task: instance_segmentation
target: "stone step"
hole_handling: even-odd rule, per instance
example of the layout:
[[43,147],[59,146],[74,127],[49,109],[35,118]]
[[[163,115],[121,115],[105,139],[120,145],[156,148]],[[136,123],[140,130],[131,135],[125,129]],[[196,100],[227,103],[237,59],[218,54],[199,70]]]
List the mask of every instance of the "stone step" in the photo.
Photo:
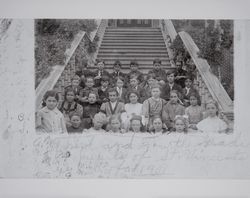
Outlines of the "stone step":
[[132,47],[145,46],[149,47],[153,46],[158,47],[167,47],[164,45],[166,44],[162,42],[160,43],[143,43],[135,42],[133,43],[102,43],[101,46],[117,46],[121,47],[126,46]]
[[163,53],[168,54],[167,49],[158,50],[150,49],[129,49],[131,50],[123,49],[100,49],[99,52],[99,54],[107,54],[111,53],[124,54],[130,53],[137,54],[159,54],[157,53],[161,54]]
[[[142,66],[138,69],[144,74],[147,74],[148,72],[148,71],[152,70],[153,67],[152,66],[150,67],[146,67]],[[123,65],[122,68],[122,72],[126,73],[130,72],[130,66],[128,65]],[[110,72],[114,71],[113,70],[113,65],[105,65],[105,69],[106,69]],[[174,70],[175,68],[168,66],[162,66],[162,67],[166,72],[170,70]]]
[[156,35],[148,36],[137,34],[139,35],[112,35],[114,36],[110,35],[107,35],[103,37],[103,40],[138,40],[136,39],[143,40],[163,40],[163,39],[162,35]]
[[106,32],[161,32],[160,28],[146,28],[142,27],[134,28],[129,27],[125,28],[117,28],[107,27],[106,30]]
[[139,58],[143,58],[147,57],[146,58],[150,57],[154,58],[157,57],[161,59],[166,58],[170,59],[169,58],[169,57],[167,53],[162,53],[154,54],[148,53],[150,54],[146,54],[142,53],[144,54],[127,53],[121,54],[123,53],[112,53],[108,54],[106,53],[102,54],[104,53],[100,53],[99,52],[98,57],[108,58],[109,57],[124,58],[127,57],[125,58],[130,58],[134,59],[138,57]]
[[102,41],[102,44],[113,44],[116,43],[114,44],[122,43],[120,44],[127,43],[125,44],[133,43],[131,44],[138,43],[151,44],[155,43],[156,44],[161,44],[165,41],[163,39],[161,40],[106,40],[106,39]]
[[[147,60],[140,60],[136,59],[139,65],[140,68],[140,66],[153,67],[153,60],[155,59]],[[130,65],[131,60],[135,60],[133,59],[129,59],[125,60],[123,59],[119,59],[122,65]],[[104,59],[105,63],[105,65],[113,65],[116,59],[112,58],[114,59]],[[162,61],[162,65],[165,66],[171,66],[170,61],[166,59],[163,59]]]
[[119,46],[109,45],[103,46],[101,45],[99,49],[99,51],[104,49],[105,51],[106,49],[113,50],[126,50],[124,49],[129,50],[143,50],[147,49],[152,50],[166,50],[166,46],[152,46],[154,45],[146,46],[148,45],[144,46],[143,45],[141,46],[130,46],[132,45],[125,46],[121,46],[117,45]]
[[[143,61],[153,61],[154,59],[160,57],[158,56],[154,56],[150,57],[146,56],[148,57],[143,56],[145,57],[136,57],[138,58],[134,57],[121,57],[120,55],[119,59],[122,61],[127,61],[128,59],[128,61],[132,60]],[[169,57],[167,56],[163,57],[161,57],[162,61],[169,61]],[[111,57],[103,57],[100,59],[107,60],[114,59],[114,58],[110,56]],[[99,58],[99,55],[96,57]],[[115,57],[118,58],[118,57],[119,56]]]

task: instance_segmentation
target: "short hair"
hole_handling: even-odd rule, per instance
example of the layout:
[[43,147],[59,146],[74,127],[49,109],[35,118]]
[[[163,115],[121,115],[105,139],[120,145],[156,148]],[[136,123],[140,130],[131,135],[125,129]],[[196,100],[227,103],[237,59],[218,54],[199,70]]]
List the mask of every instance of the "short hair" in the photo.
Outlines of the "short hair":
[[81,115],[80,114],[76,112],[73,112],[69,114],[69,117],[71,121],[72,117],[76,116],[80,118],[81,120]]
[[171,70],[167,71],[166,75],[168,76],[172,74],[175,74],[175,71],[174,70]]
[[114,64],[113,65],[113,66],[118,65],[120,66],[118,67],[122,67],[122,65],[120,61],[121,60],[115,60]]
[[193,82],[194,79],[192,75],[187,75],[185,79],[185,82],[187,80],[191,80]]
[[105,66],[105,61],[102,59],[97,59],[96,61],[96,65],[97,64],[102,62]]
[[81,78],[77,75],[74,75],[71,80],[71,81],[75,80],[79,80],[79,82]]
[[136,120],[140,121],[140,126],[141,124],[140,128],[140,132],[144,132],[145,130],[145,129],[142,122],[142,116],[138,115],[133,115],[131,119],[130,120],[130,124],[129,128],[132,132],[132,126],[131,125],[132,121]]
[[219,112],[219,107],[218,102],[212,99],[208,100],[205,104],[205,108],[207,108],[207,105],[210,104],[214,104],[217,109],[216,115],[217,114],[218,116]]
[[101,77],[101,81],[105,81],[104,82],[108,81],[109,83],[110,80],[108,76],[105,75]]
[[46,101],[48,97],[54,97],[58,102],[59,100],[59,95],[57,91],[53,90],[48,90],[43,97],[42,107],[43,105],[43,107],[46,106],[46,102],[44,101]]
[[93,76],[87,76],[85,79],[85,83],[86,83],[88,79],[92,79],[94,83],[94,79]]
[[115,115],[111,115],[109,119],[109,124],[111,124],[111,121],[116,119],[119,120],[120,124],[122,122],[121,117],[120,115],[116,114]]
[[130,63],[130,68],[131,66],[132,65],[139,66],[138,62],[136,60],[132,60]]
[[157,63],[160,64],[161,64],[161,60],[159,59],[154,59],[153,61],[153,65]]
[[196,92],[191,92],[189,96],[189,101],[191,97],[195,97],[197,100],[197,104],[200,105],[201,105],[200,95]]
[[97,120],[101,121],[103,125],[107,123],[107,118],[105,114],[101,112],[100,112],[96,114],[95,114],[93,118],[93,120]]
[[112,87],[113,88],[109,88],[107,91],[108,94],[112,92],[115,92],[117,96],[119,95],[118,91],[116,90],[118,89],[116,89]]
[[186,133],[188,129],[189,121],[188,123],[188,118],[186,116],[182,115],[176,115],[174,121],[174,125],[178,119],[179,120],[183,121],[184,125],[184,132]]

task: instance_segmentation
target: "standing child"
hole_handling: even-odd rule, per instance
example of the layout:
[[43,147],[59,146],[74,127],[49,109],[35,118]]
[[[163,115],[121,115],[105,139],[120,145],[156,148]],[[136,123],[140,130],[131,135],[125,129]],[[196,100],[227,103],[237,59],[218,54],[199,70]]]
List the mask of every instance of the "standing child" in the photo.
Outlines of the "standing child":
[[121,132],[121,119],[119,115],[112,115],[109,120],[109,128],[110,128],[109,132],[117,133]]
[[101,104],[105,102],[108,102],[108,95],[107,91],[109,87],[109,77],[107,76],[102,76],[101,81],[101,87],[98,88],[98,93],[99,99]]
[[79,114],[75,113],[73,113],[72,115],[71,113],[70,119],[71,125],[69,126],[67,126],[67,130],[69,134],[72,133],[72,134],[77,133],[82,133],[84,128],[84,126],[82,124],[81,120],[81,116]]
[[109,72],[105,70],[105,62],[102,60],[97,60],[97,70],[93,72],[95,82],[94,82],[96,87],[100,87],[101,85],[100,81],[101,81],[102,76],[106,76],[110,77],[110,76]]
[[[123,112],[121,116],[123,125],[126,130],[128,130],[130,124],[130,120],[133,116],[137,115],[141,115],[142,113],[142,104],[138,102],[139,95],[138,94],[136,91],[131,91],[128,95],[128,96],[130,103],[125,104],[125,112]],[[143,124],[144,122],[144,115],[143,117]]]
[[94,87],[94,81],[93,77],[89,76],[87,78],[86,76],[85,83],[85,88],[81,90],[80,94],[79,99],[82,105],[83,105],[84,102],[88,102],[88,96],[90,92],[95,92],[98,96],[98,92],[97,88]]
[[145,123],[149,129],[152,125],[152,121],[153,117],[157,116],[162,117],[163,115],[163,108],[166,103],[166,101],[160,97],[161,92],[160,87],[158,84],[155,84],[155,85],[151,87],[151,97],[148,99],[144,101],[142,109],[142,114],[145,118]]
[[179,115],[175,117],[174,122],[174,128],[175,132],[180,133],[187,133],[188,127],[188,122],[187,118],[183,117],[185,116],[179,116]]
[[65,123],[63,114],[58,110],[57,106],[59,98],[59,96],[57,92],[53,90],[52,90],[45,92],[43,103],[43,108],[37,112],[36,121],[36,129],[41,132],[48,133],[52,133],[56,134],[63,133],[67,133],[66,125]]
[[188,117],[189,123],[189,128],[194,129],[194,130],[198,128],[196,128],[197,123],[199,123],[203,118],[203,109],[200,105],[200,96],[195,93],[191,93],[189,99],[190,106],[185,109],[185,115],[189,116]]
[[100,111],[106,114],[107,118],[109,119],[111,115],[119,114],[117,115],[119,115],[124,112],[124,103],[120,102],[119,103],[118,97],[118,93],[116,89],[114,88],[110,88],[109,90],[108,88],[109,102],[103,103],[101,106]]
[[89,130],[88,128],[88,132],[106,132],[102,127],[107,123],[107,119],[105,115],[106,114],[100,113],[98,113],[94,116],[93,121],[93,125]]
[[120,76],[121,77],[117,77],[116,80],[116,89],[118,93],[119,99],[120,102],[124,102],[124,104],[126,100],[127,102],[127,90],[128,89],[124,88],[124,84],[125,80],[124,77]]
[[162,134],[167,132],[166,126],[165,128],[163,121],[162,123],[162,120],[160,116],[155,116],[152,120],[152,130],[149,130],[156,134],[160,134],[158,133]]
[[170,92],[173,90],[177,90],[180,94],[180,99],[182,99],[182,90],[181,86],[175,83],[175,72],[172,70],[171,70],[167,72],[167,81],[166,83],[162,88],[161,98],[166,99],[164,100],[169,101],[170,99]]
[[71,125],[70,118],[70,114],[76,113],[82,116],[83,110],[82,106],[75,101],[75,97],[76,98],[74,90],[71,88],[67,88],[65,92],[64,100],[60,108],[60,110],[63,114],[65,119],[66,125],[69,126]]
[[100,105],[97,100],[98,100],[98,95],[94,92],[90,92],[88,96],[88,102],[83,103],[83,111],[82,115],[83,121],[83,125],[88,129],[92,126],[92,122],[94,117],[100,110]]
[[164,122],[169,130],[173,130],[174,124],[174,120],[177,114],[178,115],[184,115],[185,111],[185,107],[180,104],[179,103],[179,95],[178,91],[174,90],[173,89],[170,93],[170,101],[164,106],[163,111],[163,118]]
[[224,121],[222,120],[218,117],[219,113],[219,109],[217,101],[211,100],[206,103],[206,112],[208,115],[208,117],[201,121],[196,125],[198,130],[202,132],[211,133],[223,133],[227,132],[228,128],[228,124]]
[[139,133],[141,132],[145,132],[145,130],[143,126],[142,120],[142,116],[138,115],[134,115],[130,120],[130,125],[129,132]]
[[197,95],[198,95],[198,91],[195,89],[194,89],[192,85],[193,85],[193,80],[191,76],[187,76],[185,80],[185,87],[183,89],[183,102],[185,107],[188,107],[190,104],[189,97],[190,99],[190,94],[194,94],[193,93]]

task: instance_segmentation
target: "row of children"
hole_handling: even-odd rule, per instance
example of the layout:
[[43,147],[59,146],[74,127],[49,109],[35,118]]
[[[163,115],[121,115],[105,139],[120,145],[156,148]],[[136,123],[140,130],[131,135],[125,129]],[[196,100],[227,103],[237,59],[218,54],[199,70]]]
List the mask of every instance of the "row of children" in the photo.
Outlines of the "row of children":
[[[64,105],[60,112],[58,108],[57,108],[59,97],[58,93],[54,91],[48,91],[44,97],[44,106],[41,110],[37,112],[36,126],[40,131],[57,133],[64,132],[82,132],[86,129],[95,130],[104,129],[107,131],[120,132],[126,132],[131,130],[135,132],[139,131],[158,132],[160,127],[162,132],[169,131],[187,132],[187,128],[209,132],[226,132],[228,128],[228,124],[218,117],[219,108],[216,102],[212,100],[206,104],[206,117],[204,120],[204,111],[199,104],[199,96],[194,92],[190,94],[189,99],[190,106],[185,108],[180,102],[179,92],[176,90],[170,90],[170,99],[168,102],[160,97],[161,95],[161,88],[157,83],[151,86],[151,97],[147,99],[142,103],[139,102],[139,94],[135,90],[128,93],[129,103],[125,103],[119,101],[119,94],[116,88],[112,88],[108,89],[108,97],[109,101],[101,104],[99,109],[97,105],[97,94],[94,92],[89,92],[88,97],[89,104],[85,106],[82,106],[75,101],[74,90],[66,91],[64,104],[67,102],[69,106],[74,107],[71,111],[65,111]],[[135,130],[135,126],[139,126],[140,130]],[[97,106],[92,109],[92,105]]]

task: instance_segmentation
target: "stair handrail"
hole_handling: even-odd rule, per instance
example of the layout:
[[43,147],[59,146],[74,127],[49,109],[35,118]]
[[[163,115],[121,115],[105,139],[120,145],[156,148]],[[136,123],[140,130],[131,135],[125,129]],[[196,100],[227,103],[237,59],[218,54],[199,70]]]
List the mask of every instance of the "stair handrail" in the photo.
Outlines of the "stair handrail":
[[[62,65],[58,65],[52,66],[52,70],[47,78],[43,79],[39,84],[36,89],[36,111],[40,108],[43,98],[43,97],[47,90],[53,89],[55,86],[58,80],[62,74],[68,64],[70,60],[73,56],[78,47],[82,41],[83,39],[87,39],[88,41],[93,42],[96,36],[99,36],[98,47],[96,48],[99,48],[100,44],[99,45],[101,39],[100,38],[101,34],[103,37],[104,33],[104,31],[102,34],[103,28],[105,32],[105,30],[108,23],[107,20],[101,20],[99,24],[98,25],[97,30],[90,36],[84,31],[80,31],[80,32],[76,34],[69,48],[65,50],[65,54],[64,52],[65,58],[64,62]],[[89,57],[92,59],[95,59],[97,55],[96,54],[98,53],[95,53]]]
[[213,99],[217,101],[219,105],[222,112],[229,112],[229,113],[233,112],[233,102],[217,77],[211,72],[210,67],[210,66],[206,60],[198,56],[200,50],[199,49],[195,43],[190,35],[184,31],[177,33],[173,24],[171,20],[162,20],[162,27],[165,27],[164,31],[170,38],[172,43],[178,34],[179,34],[185,47],[190,55],[206,87],[211,95]]
[[171,44],[174,40],[177,35],[177,33],[171,21],[172,20],[166,20],[162,19],[164,20],[160,20],[160,26],[161,30],[164,40],[166,46],[170,61],[171,66],[174,67],[175,67],[174,61],[173,60],[174,58],[172,49],[170,47]]

